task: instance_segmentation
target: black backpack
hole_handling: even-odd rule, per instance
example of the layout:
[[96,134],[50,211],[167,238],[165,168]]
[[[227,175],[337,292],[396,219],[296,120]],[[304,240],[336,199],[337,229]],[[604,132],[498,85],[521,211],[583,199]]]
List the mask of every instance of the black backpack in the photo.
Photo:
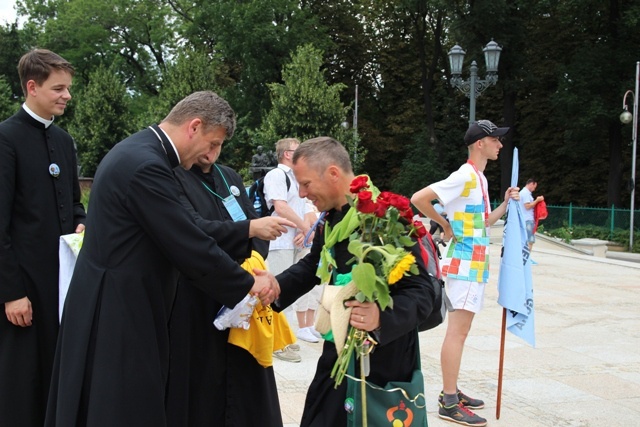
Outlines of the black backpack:
[[[256,180],[255,180],[249,188],[248,193],[249,198],[253,203],[254,208],[259,217],[271,216],[274,210],[274,207],[268,208],[264,193],[264,180],[265,176],[263,176]],[[291,184],[290,180],[287,174],[283,169],[277,168],[283,172],[286,180],[287,192],[289,191]]]
[[431,286],[433,286],[435,294],[434,306],[431,314],[423,322],[418,325],[418,330],[423,331],[431,329],[443,323],[447,311],[453,311],[451,303],[446,295],[444,282],[441,277],[439,265],[439,259],[441,259],[441,255],[438,248],[433,240],[431,235],[427,233],[418,243],[421,247],[422,257],[426,266]]

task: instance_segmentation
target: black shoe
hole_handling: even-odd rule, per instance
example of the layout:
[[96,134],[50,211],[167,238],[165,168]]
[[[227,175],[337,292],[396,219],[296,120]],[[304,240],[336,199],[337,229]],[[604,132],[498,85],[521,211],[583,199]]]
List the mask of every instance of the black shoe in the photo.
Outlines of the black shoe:
[[467,396],[458,389],[457,392],[459,401],[466,407],[470,409],[481,409],[485,407],[484,401]]
[[475,414],[464,406],[460,401],[457,405],[446,407],[441,404],[439,406],[438,416],[443,419],[455,422],[462,425],[483,427],[487,425],[487,420]]

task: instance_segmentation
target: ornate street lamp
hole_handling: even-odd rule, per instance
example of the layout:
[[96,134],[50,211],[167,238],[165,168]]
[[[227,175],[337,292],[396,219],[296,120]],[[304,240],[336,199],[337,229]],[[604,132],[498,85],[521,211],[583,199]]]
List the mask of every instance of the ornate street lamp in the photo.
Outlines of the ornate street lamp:
[[[633,247],[635,196],[635,186],[636,154],[638,118],[638,100],[640,77],[640,62],[636,62],[635,92],[631,90],[626,91],[623,98],[623,111],[620,116],[620,119],[623,124],[627,124],[632,123],[632,157],[631,180],[630,222],[630,234],[629,251],[632,252]],[[629,113],[626,99],[629,94],[633,95],[633,114]]]
[[469,123],[475,122],[475,107],[477,97],[490,86],[496,84],[498,80],[498,74],[497,74],[500,55],[502,49],[495,41],[491,40],[483,49],[487,74],[484,80],[478,78],[478,69],[476,61],[472,61],[470,68],[470,76],[469,80],[464,80],[461,76],[465,52],[459,45],[455,45],[448,53],[450,63],[451,75],[451,85],[458,89],[470,98]]

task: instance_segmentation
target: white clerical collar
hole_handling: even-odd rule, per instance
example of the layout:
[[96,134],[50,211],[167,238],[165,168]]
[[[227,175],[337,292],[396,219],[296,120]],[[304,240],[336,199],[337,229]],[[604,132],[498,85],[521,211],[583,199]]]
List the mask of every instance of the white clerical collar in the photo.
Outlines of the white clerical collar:
[[51,120],[44,119],[35,113],[27,106],[25,101],[22,106],[25,111],[32,117],[36,120],[41,123],[47,128],[52,124],[54,120],[54,116],[53,115]]
[[[180,162],[180,156],[176,147],[174,143],[170,137],[162,128],[158,126],[158,130],[159,128],[165,135],[169,141],[176,154],[178,161],[179,164]],[[151,128],[152,130],[154,129],[152,128]]]

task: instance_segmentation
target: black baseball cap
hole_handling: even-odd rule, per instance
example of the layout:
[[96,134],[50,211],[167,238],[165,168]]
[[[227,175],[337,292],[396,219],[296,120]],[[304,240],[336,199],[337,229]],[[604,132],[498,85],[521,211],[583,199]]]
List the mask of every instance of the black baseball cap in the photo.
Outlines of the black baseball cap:
[[464,139],[465,145],[470,145],[483,138],[488,136],[497,137],[503,136],[509,131],[510,127],[497,127],[495,124],[488,120],[480,120],[471,124],[466,133]]

